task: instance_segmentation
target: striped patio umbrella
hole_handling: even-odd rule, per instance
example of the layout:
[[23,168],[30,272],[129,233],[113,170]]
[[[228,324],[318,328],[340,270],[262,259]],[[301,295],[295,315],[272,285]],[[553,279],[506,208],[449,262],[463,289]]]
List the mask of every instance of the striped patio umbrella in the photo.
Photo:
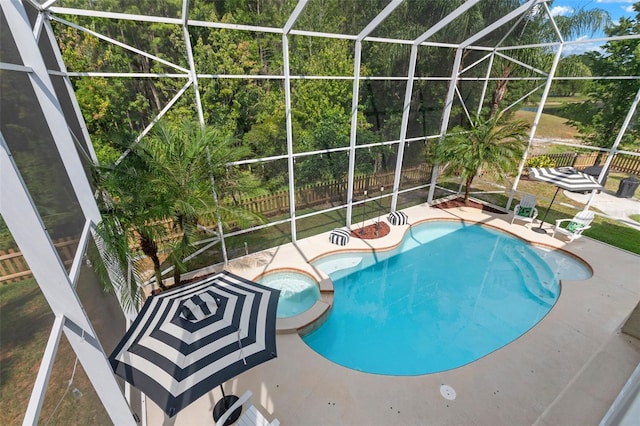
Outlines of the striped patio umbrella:
[[[241,373],[257,365],[276,357],[276,341],[275,337],[276,313],[279,291],[225,272],[151,296],[146,301],[139,314],[109,358],[113,371],[153,400],[171,418],[186,406],[219,385]],[[223,399],[217,403],[220,416],[236,396],[225,396],[223,391]]]
[[534,231],[541,233],[546,233],[542,226],[551,207],[558,193],[560,188],[570,191],[579,192],[597,190],[601,190],[605,188],[592,176],[578,171],[572,167],[559,167],[557,168],[529,168],[529,176],[531,179],[554,184],[557,188],[552,200],[543,217],[538,228],[533,228]]

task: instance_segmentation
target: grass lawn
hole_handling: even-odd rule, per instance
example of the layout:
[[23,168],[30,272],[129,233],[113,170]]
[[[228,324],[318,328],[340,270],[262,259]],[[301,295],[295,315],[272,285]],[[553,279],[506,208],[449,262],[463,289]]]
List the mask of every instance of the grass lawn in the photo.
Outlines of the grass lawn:
[[577,94],[573,96],[548,96],[546,100],[545,107],[550,106],[557,106],[561,105],[565,103],[581,103],[589,99],[589,96],[584,95],[580,94]]
[[[16,283],[0,285],[0,425],[18,425],[22,422],[54,318],[35,280],[31,279]],[[70,386],[68,384],[71,378],[76,357],[64,335],[60,342],[39,420],[39,424],[62,425],[110,425],[110,420],[79,363]]]
[[[291,242],[290,223],[284,223],[241,235],[225,238],[225,243],[229,260],[245,255],[245,243],[249,253],[253,253]],[[335,228],[344,227],[347,208],[343,208],[297,220],[296,226],[297,238],[301,239],[329,231]],[[353,210],[352,229],[357,229],[363,221],[379,217],[383,220],[390,210],[391,196],[367,202],[365,208],[361,205],[354,206]],[[194,270],[222,262],[222,256],[219,243],[191,261],[188,265],[188,270]],[[401,196],[398,200],[398,208],[403,209],[426,201],[426,192],[418,196]],[[314,211],[309,209],[297,212],[299,217]],[[290,217],[287,215],[268,219],[273,222]]]
[[[574,139],[578,133],[576,128],[567,124],[566,125],[567,119],[562,117],[543,113],[541,116],[540,121],[537,127],[535,136],[539,138]],[[535,112],[521,110],[516,112],[514,116],[516,120],[522,120],[532,125],[535,116]]]
[[[585,231],[583,235],[640,255],[640,231],[613,220],[596,215],[591,228]],[[537,198],[537,207],[539,211],[538,219],[542,219],[556,190],[554,185],[522,179],[517,187],[520,192],[534,194]],[[546,223],[555,224],[556,219],[571,218],[579,211],[583,209],[583,205],[565,196],[562,190],[558,193],[551,209],[548,213],[545,220]],[[502,207],[506,206],[508,198],[505,193],[497,194],[480,194],[476,197]],[[621,174],[610,174],[605,187],[611,191],[617,190],[618,182],[627,175]],[[486,184],[479,183],[474,185],[473,190],[480,190],[487,191],[496,189]],[[510,206],[512,207],[519,201],[518,194]],[[640,198],[640,187],[635,193],[635,198]],[[597,213],[598,209],[592,208]]]

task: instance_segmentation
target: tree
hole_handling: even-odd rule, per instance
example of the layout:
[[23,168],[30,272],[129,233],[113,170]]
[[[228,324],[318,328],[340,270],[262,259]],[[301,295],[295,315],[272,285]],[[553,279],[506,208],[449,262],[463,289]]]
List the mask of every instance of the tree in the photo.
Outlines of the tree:
[[[158,243],[167,235],[164,226],[157,226],[157,217],[161,217],[153,192],[148,191],[147,184],[149,180],[148,172],[135,150],[117,168],[96,166],[94,170],[95,186],[98,191],[97,201],[101,212],[101,221],[96,225],[97,243],[103,247],[102,252],[90,251],[92,262],[102,281],[120,290],[120,300],[124,307],[137,307],[141,299],[140,286],[144,279],[144,267],[137,260],[140,251],[149,258],[153,265],[156,282],[161,289],[166,289],[162,279]],[[109,276],[107,269],[117,267],[122,272]]]
[[[609,15],[604,9],[580,9],[567,16],[555,16],[554,19],[559,30],[565,40],[570,40],[588,33],[592,34],[601,29],[609,22]],[[522,45],[558,41],[556,33],[547,16],[539,8],[535,8],[520,24],[520,28],[512,32],[506,43],[515,42]],[[514,62],[498,59],[495,63],[494,72],[499,79],[496,84],[492,94],[490,109],[490,117],[495,116],[498,112],[501,104],[506,95],[510,76],[518,73],[518,69]],[[540,69],[549,68],[551,57],[547,48],[534,48],[532,49],[516,49],[505,52],[515,59]],[[487,6],[494,7],[493,2],[488,2]],[[531,73],[525,69],[524,73]]]
[[112,168],[97,168],[98,182],[104,196],[102,200],[103,220],[98,227],[100,234],[124,270],[129,266],[137,250],[141,251],[152,260],[157,284],[164,289],[161,274],[159,252],[163,249],[174,268],[174,283],[180,283],[181,273],[185,272],[184,258],[193,253],[199,225],[216,223],[218,215],[224,223],[234,222],[241,225],[258,220],[257,216],[231,203],[224,205],[215,205],[211,183],[211,176],[215,181],[215,189],[220,198],[251,190],[252,184],[241,171],[226,165],[246,154],[243,149],[235,146],[235,141],[209,126],[202,127],[196,122],[187,121],[177,125],[157,124],[153,134],[133,147],[123,162]]
[[464,201],[468,205],[470,189],[473,181],[480,171],[487,172],[507,173],[516,169],[521,158],[526,145],[526,139],[529,125],[521,121],[514,121],[506,123],[500,123],[500,116],[484,120],[478,117],[471,124],[471,128],[467,130],[460,127],[455,128],[433,147],[433,153],[427,158],[431,163],[444,165],[446,173],[459,175],[465,183],[465,190]]
[[[622,80],[604,79],[595,80],[592,84],[589,95],[590,99],[580,104],[573,104],[566,107],[568,115],[575,118],[570,123],[577,126],[583,140],[592,145],[607,148],[612,146],[619,132],[635,96],[640,88],[640,80],[631,78]],[[633,39],[608,41],[603,47],[602,52],[590,52],[586,59],[594,75],[603,76],[640,76],[640,39]],[[640,1],[633,6],[637,14],[633,19],[621,18],[618,24],[604,29],[607,36],[623,36],[636,34],[640,33]],[[634,150],[640,143],[640,127],[632,122],[620,145]]]
[[[591,77],[592,75],[590,67],[584,63],[582,57],[577,55],[570,55],[560,60],[556,74],[557,76],[568,77]],[[587,80],[567,80],[555,82],[552,88],[552,94],[559,96],[573,96],[577,93],[583,93],[589,84]]]

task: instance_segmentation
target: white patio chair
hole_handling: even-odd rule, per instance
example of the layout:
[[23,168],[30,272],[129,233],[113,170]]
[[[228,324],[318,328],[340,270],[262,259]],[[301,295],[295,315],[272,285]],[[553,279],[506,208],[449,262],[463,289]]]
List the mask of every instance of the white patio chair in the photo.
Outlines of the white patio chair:
[[[569,243],[581,237],[583,231],[590,228],[590,225],[594,218],[594,212],[583,210],[578,213],[571,219],[562,219],[556,220],[556,224],[554,227],[552,237],[554,237],[557,232],[565,235],[569,237]],[[566,222],[568,222],[565,227],[560,226]]]
[[216,421],[215,426],[223,426],[227,420],[238,408],[242,407],[242,413],[235,424],[239,426],[279,426],[280,422],[276,419],[270,422],[264,416],[256,407],[250,404],[250,399],[252,395],[252,391],[247,391]]
[[520,203],[515,206],[511,224],[516,220],[532,224],[537,217],[538,213],[536,206],[536,196],[529,194],[524,194],[524,195]]

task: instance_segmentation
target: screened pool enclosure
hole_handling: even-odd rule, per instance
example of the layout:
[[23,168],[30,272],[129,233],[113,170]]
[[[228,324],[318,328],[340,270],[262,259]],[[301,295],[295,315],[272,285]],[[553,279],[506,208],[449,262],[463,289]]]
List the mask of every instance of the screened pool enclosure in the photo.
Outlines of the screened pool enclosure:
[[[105,409],[102,415],[116,424],[135,424],[132,412],[140,413],[138,396],[114,377],[104,354],[114,347],[113,327],[123,332],[135,316],[134,308],[121,308],[113,296],[97,295],[97,264],[88,260],[87,251],[104,248],[93,232],[102,217],[95,198],[92,163],[116,168],[129,156],[130,148],[150,137],[159,123],[186,120],[233,135],[237,148],[248,148],[221,173],[238,172],[253,179],[258,189],[249,194],[217,186],[212,172],[210,188],[216,203],[240,205],[263,218],[250,223],[225,223],[219,218],[204,226],[192,267],[201,253],[215,263],[340,227],[356,227],[365,219],[458,193],[462,187],[461,181],[441,175],[428,158],[431,147],[455,128],[481,117],[510,114],[525,109],[533,114],[525,151],[518,168],[506,180],[483,176],[473,195],[508,211],[521,195],[517,187],[536,144],[561,146],[597,156],[602,178],[617,158],[638,159],[637,143],[640,94],[639,75],[580,73],[565,63],[568,56],[610,43],[638,40],[640,35],[630,30],[601,36],[606,17],[584,11],[583,21],[552,13],[552,3],[544,0],[390,0],[349,0],[249,1],[232,9],[233,2],[168,1],[148,2],[3,0],[0,4],[1,162],[0,204],[3,234],[22,254],[55,318],[23,422],[38,423],[63,332]],[[538,127],[550,97],[579,90],[568,86],[600,81],[627,87],[617,99],[620,118],[601,144],[537,137]],[[127,282],[127,274],[105,261],[113,281]],[[498,198],[483,199],[483,193],[500,194]]]

